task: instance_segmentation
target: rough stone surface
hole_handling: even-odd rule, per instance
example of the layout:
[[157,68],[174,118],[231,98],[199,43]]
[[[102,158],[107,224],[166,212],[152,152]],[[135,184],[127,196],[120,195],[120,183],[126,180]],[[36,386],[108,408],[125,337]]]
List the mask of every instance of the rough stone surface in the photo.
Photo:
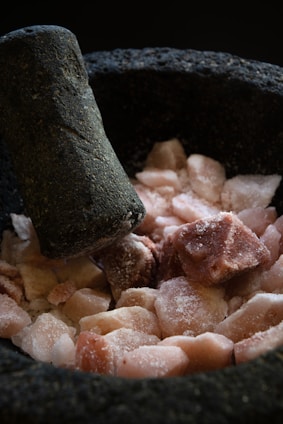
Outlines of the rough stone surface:
[[19,186],[23,197],[27,213],[31,218],[37,231],[43,253],[51,257],[66,257],[94,251],[128,233],[139,224],[144,215],[144,208],[115,154],[103,128],[102,119],[91,88],[88,83],[88,76],[76,37],[67,29],[56,26],[33,26],[11,32],[0,39],[0,130],[10,151]]
[[[146,154],[154,141],[176,136],[182,139],[188,152],[202,152],[222,161],[231,175],[240,172],[282,172],[283,96],[283,70],[273,65],[249,61],[223,53],[151,48],[142,50],[119,50],[111,52],[98,52],[85,56],[86,65],[103,119],[106,132],[127,171],[132,174],[141,167]],[[3,340],[0,355],[0,409],[1,423],[52,423],[57,422],[80,423],[143,423],[242,424],[281,423],[283,414],[283,349],[279,349],[248,363],[215,372],[203,373],[181,378],[129,380],[100,376],[54,368],[50,365],[36,363],[20,354]],[[274,202],[282,212],[282,187]]]

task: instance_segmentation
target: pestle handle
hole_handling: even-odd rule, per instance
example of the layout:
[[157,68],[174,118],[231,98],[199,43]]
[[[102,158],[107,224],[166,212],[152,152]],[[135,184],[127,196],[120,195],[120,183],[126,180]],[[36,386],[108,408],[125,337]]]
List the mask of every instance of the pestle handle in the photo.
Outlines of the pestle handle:
[[11,32],[0,38],[0,132],[11,153],[13,165],[26,210],[37,232],[43,254],[51,258],[71,257],[94,252],[129,233],[141,222],[145,214],[144,206],[132,186],[105,133],[100,112],[96,103],[93,92],[88,82],[88,76],[78,42],[74,34],[67,29],[59,26],[39,25],[24,28]]

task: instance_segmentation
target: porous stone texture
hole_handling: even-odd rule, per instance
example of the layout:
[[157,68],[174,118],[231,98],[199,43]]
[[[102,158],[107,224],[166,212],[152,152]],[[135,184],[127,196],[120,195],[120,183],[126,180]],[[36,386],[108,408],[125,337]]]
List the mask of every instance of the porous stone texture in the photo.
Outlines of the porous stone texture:
[[[240,172],[282,173],[283,167],[281,158],[283,130],[283,70],[277,66],[246,60],[224,53],[164,48],[147,48],[139,50],[117,50],[110,52],[95,52],[84,57],[90,80],[103,120],[106,133],[111,140],[115,150],[129,174],[141,168],[147,153],[154,142],[178,136],[183,142],[188,152],[201,152],[222,161],[231,176]],[[1,423],[99,423],[108,424],[126,422],[130,423],[195,424],[281,423],[283,411],[283,348],[278,349],[250,362],[218,371],[198,374],[180,378],[128,380],[54,368],[52,365],[36,363],[18,352],[8,342],[2,341],[0,355],[0,411]],[[282,214],[282,187],[273,201]]]
[[75,35],[67,29],[57,26],[42,25],[27,27],[12,32],[0,38],[0,131],[11,153],[12,161],[27,212],[35,226],[43,254],[52,258],[75,256],[93,252],[127,234],[139,224],[144,216],[144,208],[115,154],[104,130],[101,115],[90,86],[82,55]]

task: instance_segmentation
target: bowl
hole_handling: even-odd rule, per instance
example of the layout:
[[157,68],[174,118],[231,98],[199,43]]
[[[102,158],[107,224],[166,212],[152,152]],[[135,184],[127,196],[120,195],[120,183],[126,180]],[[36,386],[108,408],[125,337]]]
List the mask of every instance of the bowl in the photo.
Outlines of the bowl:
[[[141,169],[147,154],[155,142],[177,137],[181,140],[188,154],[198,152],[221,161],[225,166],[228,176],[244,173],[283,173],[282,147],[283,143],[283,69],[275,65],[246,59],[222,52],[187,50],[154,47],[139,49],[118,49],[111,51],[100,51],[86,54],[84,58],[89,80],[101,113],[106,133],[129,176]],[[63,421],[67,423],[171,423],[192,423],[196,424],[213,423],[264,423],[271,419],[273,423],[281,423],[283,411],[283,347],[270,351],[252,361],[220,370],[194,374],[184,377],[133,379],[125,379],[57,368],[49,364],[36,362],[21,353],[7,340],[0,340],[0,414],[2,423],[46,423]],[[0,202],[1,206],[0,225],[1,232],[7,224],[7,217],[10,211],[21,212],[23,207],[4,145],[1,144]],[[283,187],[279,186],[273,201],[279,214],[283,213]]]

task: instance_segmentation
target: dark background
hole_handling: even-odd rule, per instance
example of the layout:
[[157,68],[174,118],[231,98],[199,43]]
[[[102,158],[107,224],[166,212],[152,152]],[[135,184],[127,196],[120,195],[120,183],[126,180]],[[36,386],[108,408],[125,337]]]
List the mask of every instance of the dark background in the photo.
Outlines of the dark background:
[[0,19],[0,36],[8,32],[25,26],[41,24],[48,24],[64,26],[69,29],[76,35],[83,54],[96,50],[111,50],[117,48],[136,48],[160,46],[229,52],[246,58],[258,60],[283,66],[283,5],[278,2],[255,2],[251,8],[248,1],[244,2],[227,1],[223,4],[213,1],[208,2],[172,1],[167,5],[163,2],[132,1],[127,7],[122,1],[111,2],[83,1],[78,0],[74,2],[45,2],[39,1],[35,3],[23,1],[19,4],[9,1],[2,4]]

